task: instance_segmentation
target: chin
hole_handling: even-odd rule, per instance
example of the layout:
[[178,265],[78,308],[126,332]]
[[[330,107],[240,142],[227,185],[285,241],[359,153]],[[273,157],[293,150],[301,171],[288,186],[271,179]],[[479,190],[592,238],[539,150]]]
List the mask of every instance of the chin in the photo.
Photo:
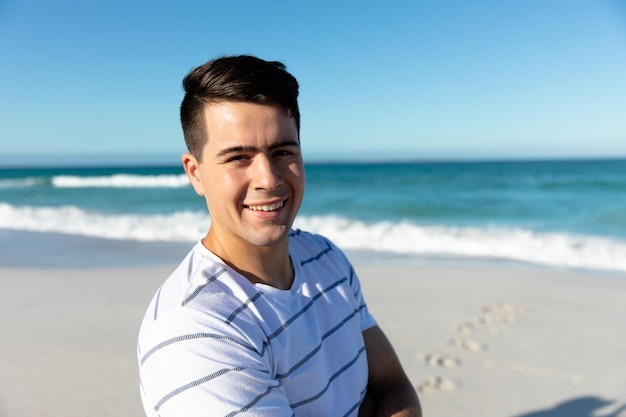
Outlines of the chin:
[[259,233],[249,237],[248,241],[256,246],[263,247],[270,247],[278,245],[284,243],[287,239],[289,235],[291,228],[286,226],[281,230],[275,230],[270,233]]

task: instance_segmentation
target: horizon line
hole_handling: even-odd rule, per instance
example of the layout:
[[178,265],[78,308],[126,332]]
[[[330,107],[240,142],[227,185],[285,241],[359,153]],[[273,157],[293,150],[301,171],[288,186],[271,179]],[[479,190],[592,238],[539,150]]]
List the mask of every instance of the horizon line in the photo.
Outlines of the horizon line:
[[[144,154],[91,153],[79,154],[36,154],[14,153],[0,155],[0,169],[37,168],[81,168],[126,167],[137,166],[141,167],[176,166],[180,165],[179,158],[166,153]],[[537,162],[626,160],[626,155],[509,155],[469,155],[465,156],[455,155],[433,155],[418,157],[420,156],[391,157],[379,156],[375,157],[363,155],[350,158],[344,158],[333,156],[324,156],[320,155],[304,158],[305,165],[330,164],[402,164],[425,163],[483,163],[506,162]]]

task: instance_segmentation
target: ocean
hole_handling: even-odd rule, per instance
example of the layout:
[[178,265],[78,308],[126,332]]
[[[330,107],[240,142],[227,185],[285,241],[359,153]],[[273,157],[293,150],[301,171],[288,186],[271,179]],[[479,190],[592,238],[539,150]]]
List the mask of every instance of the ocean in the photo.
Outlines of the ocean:
[[[303,204],[294,226],[328,236],[358,262],[433,265],[494,265],[592,271],[626,276],[626,159],[596,160],[379,163],[312,163],[306,165],[307,185]],[[0,266],[142,266],[176,264],[193,244],[204,235],[211,222],[203,199],[195,195],[180,166],[116,166],[112,167],[22,168],[0,169]]]

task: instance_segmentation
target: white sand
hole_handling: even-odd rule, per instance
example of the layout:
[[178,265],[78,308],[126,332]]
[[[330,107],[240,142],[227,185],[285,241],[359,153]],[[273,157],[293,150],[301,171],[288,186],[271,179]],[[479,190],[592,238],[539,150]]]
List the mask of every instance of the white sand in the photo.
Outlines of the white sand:
[[531,270],[430,269],[362,268],[363,283],[371,309],[392,341],[420,395],[425,416],[510,416],[557,417],[626,416],[626,279],[621,279]]
[[[440,269],[370,266],[358,268],[369,306],[392,341],[413,383],[419,390],[425,416],[538,417],[626,417],[626,279],[532,270],[484,269]],[[137,329],[147,303],[171,268],[143,268],[139,269],[57,270],[0,269],[0,341],[0,417],[58,416],[143,416],[138,394],[135,346]]]

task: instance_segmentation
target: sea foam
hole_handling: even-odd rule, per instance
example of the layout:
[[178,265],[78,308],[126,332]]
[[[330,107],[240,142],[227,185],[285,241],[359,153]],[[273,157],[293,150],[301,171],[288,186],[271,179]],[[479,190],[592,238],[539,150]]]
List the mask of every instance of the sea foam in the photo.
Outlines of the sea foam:
[[89,187],[112,188],[153,188],[157,187],[164,188],[177,188],[189,186],[189,180],[185,174],[169,175],[143,175],[121,174],[116,174],[108,176],[76,176],[60,175],[52,177],[51,181],[53,186],[59,188],[85,188]]
[[0,228],[40,232],[50,232],[71,234],[112,239],[148,241],[193,241],[198,239],[205,233],[210,223],[210,219],[207,213],[184,211],[168,214],[137,215],[133,214],[105,214],[88,211],[73,206],[51,207],[16,207],[6,204],[0,203]]
[[[325,235],[345,250],[391,253],[424,257],[457,257],[524,262],[553,267],[626,272],[626,241],[607,237],[555,232],[542,232],[521,228],[489,227],[461,227],[445,225],[424,225],[408,222],[387,222],[367,223],[343,217],[333,216],[301,216],[296,219],[295,227]],[[204,235],[210,224],[210,218],[206,212],[182,211],[170,214],[137,215],[133,214],[105,214],[88,211],[72,206],[54,207],[16,207],[0,202],[0,228],[29,231],[62,233],[113,239],[148,241],[183,242],[195,242]]]
[[381,251],[420,256],[455,257],[506,260],[544,265],[554,267],[616,271],[626,272],[626,241],[605,237],[553,232],[540,232],[522,228],[511,228],[490,226],[482,227],[467,227],[420,225],[408,222],[382,222],[371,224],[339,217],[313,217],[300,219],[297,226],[327,236],[342,248],[356,250]]
[[27,188],[36,186],[40,185],[44,182],[43,178],[31,177],[30,178],[26,178],[4,179],[0,180],[0,189],[19,188]]

